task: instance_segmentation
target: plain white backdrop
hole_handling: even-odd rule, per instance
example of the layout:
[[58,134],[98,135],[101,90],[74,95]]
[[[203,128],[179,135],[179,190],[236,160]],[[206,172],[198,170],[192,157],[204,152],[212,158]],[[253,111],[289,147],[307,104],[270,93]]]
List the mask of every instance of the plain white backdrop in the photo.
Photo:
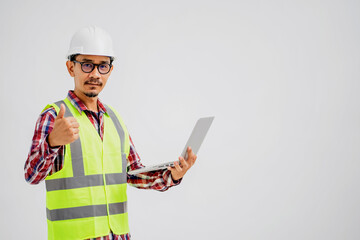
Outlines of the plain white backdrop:
[[198,161],[185,177],[182,184],[164,193],[128,188],[130,226],[134,240],[165,239],[247,239],[251,240],[284,239],[335,239],[360,239],[360,134],[360,46],[360,2],[353,0],[275,0],[213,1],[197,0],[167,1],[163,0],[107,1],[80,0],[76,1],[0,1],[0,42],[1,158],[0,239],[46,239],[45,189],[44,182],[34,187],[24,181],[23,168],[30,146],[36,120],[43,107],[47,104],[64,98],[74,84],[65,67],[65,57],[71,37],[79,28],[88,25],[97,25],[104,28],[112,35],[118,57],[112,75],[100,97],[102,101],[115,107],[124,119],[144,164],[150,164],[177,159],[198,117],[216,115],[215,120],[198,155]]

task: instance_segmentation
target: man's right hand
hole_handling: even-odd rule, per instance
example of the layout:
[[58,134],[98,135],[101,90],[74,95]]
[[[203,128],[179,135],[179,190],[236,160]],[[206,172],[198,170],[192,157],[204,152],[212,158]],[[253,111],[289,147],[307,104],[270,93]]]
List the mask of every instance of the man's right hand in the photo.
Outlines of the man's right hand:
[[64,117],[65,111],[65,105],[61,104],[59,113],[55,119],[54,126],[48,137],[48,142],[51,148],[52,147],[53,147],[65,145],[74,142],[78,137],[79,139],[79,124],[75,118],[73,117]]

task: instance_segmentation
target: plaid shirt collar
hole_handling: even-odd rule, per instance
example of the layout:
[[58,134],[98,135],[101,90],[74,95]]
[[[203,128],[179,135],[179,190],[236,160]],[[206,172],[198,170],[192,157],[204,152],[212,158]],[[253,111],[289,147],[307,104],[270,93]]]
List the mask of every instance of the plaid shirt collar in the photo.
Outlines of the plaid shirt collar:
[[[69,100],[76,108],[79,112],[81,115],[82,111],[89,111],[85,105],[75,94],[72,90],[70,90],[67,97]],[[99,99],[99,97],[97,101],[99,112],[102,114],[106,113],[107,111],[106,109]]]

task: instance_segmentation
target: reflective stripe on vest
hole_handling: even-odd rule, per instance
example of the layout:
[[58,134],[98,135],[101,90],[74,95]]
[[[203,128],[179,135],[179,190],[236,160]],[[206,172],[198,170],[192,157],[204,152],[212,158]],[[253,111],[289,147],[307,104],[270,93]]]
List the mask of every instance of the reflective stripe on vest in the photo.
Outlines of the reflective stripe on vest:
[[[99,186],[104,185],[103,175],[101,174],[97,174],[95,175],[91,175],[81,176],[74,178],[65,178],[46,180],[46,190],[49,191],[59,190],[72,189],[93,186]],[[105,178],[106,182],[107,185],[120,184],[124,183],[123,178],[124,178],[123,173],[107,173],[109,174],[105,174]],[[126,170],[126,165],[125,168]]]
[[[109,173],[105,174],[105,184],[103,174],[85,175],[83,156],[80,137],[70,144],[72,165],[73,173],[73,177],[63,178],[49,179],[45,181],[47,192],[51,191],[64,190],[89,187],[119,184],[127,184],[127,161],[124,149],[125,149],[125,133],[116,115],[111,108],[105,105],[106,110],[116,129],[119,136],[121,145],[120,147],[122,155],[122,173]],[[47,209],[47,216],[48,220],[52,221],[67,220],[80,218],[104,216],[125,213],[127,212],[127,202],[120,202],[116,203],[112,203],[108,204],[109,208],[109,213],[108,213],[106,204],[66,208],[56,209],[51,210]],[[64,117],[73,117],[72,113],[64,101],[60,101],[55,103],[60,108],[61,104],[64,104],[66,109]]]
[[[67,220],[72,219],[92,217],[107,216],[107,207],[106,203],[101,205],[94,205],[77,207],[51,210],[47,209],[47,218],[51,221]],[[127,202],[123,202],[121,203],[115,203],[109,204],[109,215],[119,214],[127,212]]]

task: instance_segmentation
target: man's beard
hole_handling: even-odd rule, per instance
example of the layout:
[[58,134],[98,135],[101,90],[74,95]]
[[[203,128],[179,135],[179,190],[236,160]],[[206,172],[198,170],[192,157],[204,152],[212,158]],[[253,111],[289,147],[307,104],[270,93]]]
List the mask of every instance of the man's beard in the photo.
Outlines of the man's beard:
[[87,92],[83,93],[88,97],[92,98],[98,96],[98,94],[96,93],[85,93]]
[[[97,79],[91,78],[84,83],[86,84],[96,84],[100,86],[101,88],[103,84],[100,80]],[[98,93],[88,93],[84,92],[84,93],[87,97],[92,98],[98,96]]]

